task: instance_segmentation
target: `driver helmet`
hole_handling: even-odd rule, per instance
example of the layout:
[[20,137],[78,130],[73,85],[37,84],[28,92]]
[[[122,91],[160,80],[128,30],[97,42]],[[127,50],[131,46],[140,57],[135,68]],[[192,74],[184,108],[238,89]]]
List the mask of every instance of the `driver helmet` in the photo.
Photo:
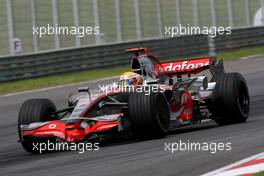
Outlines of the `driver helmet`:
[[133,72],[126,72],[120,76],[119,85],[119,86],[124,87],[135,86],[135,87],[143,84],[143,80],[144,81],[141,75],[138,74]]

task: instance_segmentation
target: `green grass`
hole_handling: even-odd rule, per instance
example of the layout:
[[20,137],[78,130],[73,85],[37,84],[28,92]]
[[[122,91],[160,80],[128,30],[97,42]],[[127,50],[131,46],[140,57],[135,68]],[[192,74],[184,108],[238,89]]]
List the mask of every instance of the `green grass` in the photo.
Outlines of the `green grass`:
[[[129,66],[128,65],[126,66],[111,68],[96,70],[77,72],[59,75],[54,76],[50,76],[32,79],[27,80],[13,81],[15,82],[0,83],[0,95],[3,95],[9,93],[13,93],[22,91],[31,90],[48,87],[53,86],[62,85],[71,83],[75,83],[94,80],[107,77],[116,76],[121,74],[124,72],[129,70]],[[248,48],[231,51],[226,52],[222,52],[217,55],[219,59],[229,60],[232,59],[238,59],[242,57],[250,56],[251,55],[264,54],[264,47],[257,47],[255,48]]]
[[254,174],[254,176],[264,176],[264,171]]
[[120,74],[128,70],[129,70],[128,66],[121,66],[123,67],[110,68],[98,70],[86,71],[70,73],[59,75],[53,76],[49,76],[38,78],[26,80],[22,80],[4,83],[0,83],[0,95],[3,95],[9,93],[13,93],[22,91],[31,90],[48,87],[61,85],[73,83],[77,83],[85,81],[89,81],[107,77],[115,76]]
[[235,59],[241,59],[239,58],[255,55],[264,54],[264,47],[257,47],[253,48],[247,48],[234,50],[226,52],[221,52],[217,54],[218,59],[230,60]]

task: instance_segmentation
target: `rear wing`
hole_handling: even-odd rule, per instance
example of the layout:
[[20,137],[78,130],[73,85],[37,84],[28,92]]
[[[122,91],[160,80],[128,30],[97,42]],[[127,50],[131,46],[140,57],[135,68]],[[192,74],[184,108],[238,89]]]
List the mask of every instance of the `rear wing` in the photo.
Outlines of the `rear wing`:
[[216,63],[216,57],[204,57],[200,58],[197,58],[185,60],[181,60],[169,62],[162,62],[160,63],[163,71],[164,72],[171,76],[176,76],[176,75],[180,76],[183,75],[196,74],[205,70]]

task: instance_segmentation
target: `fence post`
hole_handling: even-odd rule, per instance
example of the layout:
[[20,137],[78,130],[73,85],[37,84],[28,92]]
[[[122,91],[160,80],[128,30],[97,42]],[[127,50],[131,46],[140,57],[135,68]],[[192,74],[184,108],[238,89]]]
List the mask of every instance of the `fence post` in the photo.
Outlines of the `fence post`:
[[[93,0],[93,9],[94,23],[95,27],[100,27],[99,14],[98,6],[98,2],[97,0]],[[96,42],[96,44],[100,44],[101,42],[101,38],[100,34],[99,34],[95,36]],[[101,32],[101,29],[100,30]]]
[[262,14],[262,24],[264,27],[264,0],[261,0],[261,4]]
[[233,16],[233,9],[232,0],[227,0],[228,17],[229,25],[232,29],[234,27]]
[[208,35],[208,40],[209,54],[211,56],[215,56],[216,55],[215,42],[215,38],[211,36],[213,35],[209,34]]
[[249,26],[250,26],[251,22],[250,23],[250,18],[249,5],[248,0],[244,0],[245,15],[246,19],[246,25]]
[[180,4],[180,0],[176,0],[176,15],[177,23],[176,23],[179,27],[181,23],[181,17]]
[[210,0],[210,5],[211,15],[212,19],[211,17],[212,21],[212,26],[214,26],[214,28],[217,24],[216,23],[216,11],[215,4],[215,0]]
[[[52,11],[53,21],[53,25],[55,28],[59,26],[58,22],[58,18],[57,5],[57,0],[52,0]],[[59,35],[56,31],[55,29],[54,40],[54,44],[56,49],[60,48],[60,40]]]
[[121,21],[120,6],[120,0],[115,0],[115,9],[116,25],[116,29],[117,41],[120,42],[122,41],[122,36]]
[[157,23],[160,37],[162,37],[163,33],[162,35],[163,28],[161,14],[161,7],[160,0],[156,0],[156,4],[157,14]]
[[11,46],[13,46],[13,42],[12,42],[14,37],[13,24],[13,20],[12,9],[11,2],[10,0],[6,0],[6,7],[7,19],[8,31],[9,47],[9,53],[10,55],[14,55],[13,47]]
[[[36,22],[35,7],[36,9],[35,4],[35,0],[30,0],[31,17],[32,25],[32,31],[35,26],[36,28]],[[37,34],[33,34],[33,30],[32,32],[32,39],[34,51],[35,52],[39,51],[38,50],[38,38]]]
[[[79,14],[78,4],[78,0],[72,0],[73,9],[74,23],[74,24],[76,28],[80,27]],[[79,35],[76,35],[76,47],[79,47],[81,45],[81,41]]]
[[134,5],[135,15],[136,27],[137,39],[142,39],[141,23],[140,16],[140,11],[139,0],[134,0]]
[[195,26],[199,26],[198,21],[199,20],[198,15],[198,5],[197,0],[192,0],[192,4],[193,14],[193,25]]

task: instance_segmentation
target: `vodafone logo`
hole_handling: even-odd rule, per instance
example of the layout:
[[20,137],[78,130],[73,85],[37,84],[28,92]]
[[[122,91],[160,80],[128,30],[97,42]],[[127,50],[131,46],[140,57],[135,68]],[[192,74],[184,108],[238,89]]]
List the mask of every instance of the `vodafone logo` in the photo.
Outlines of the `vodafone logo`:
[[209,59],[207,58],[203,59],[191,60],[171,62],[166,63],[162,63],[162,67],[163,67],[165,72],[169,73],[172,72],[177,72],[190,71],[206,66],[210,65],[209,64]]

